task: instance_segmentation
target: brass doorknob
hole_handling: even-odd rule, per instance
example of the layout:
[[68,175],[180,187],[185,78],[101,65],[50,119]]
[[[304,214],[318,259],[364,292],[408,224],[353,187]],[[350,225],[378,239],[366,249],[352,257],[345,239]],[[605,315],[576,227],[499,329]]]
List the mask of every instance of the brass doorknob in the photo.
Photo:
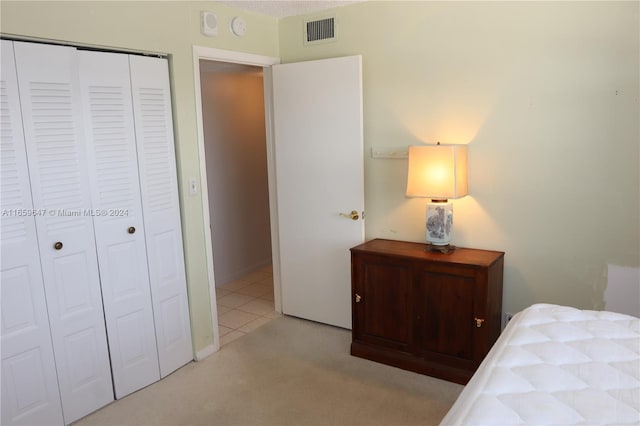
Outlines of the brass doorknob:
[[362,300],[362,297],[358,294],[356,292],[355,297],[355,302],[358,303]]
[[474,318],[476,325],[477,328],[480,328],[485,320],[480,318],[476,318],[478,317]]
[[128,233],[130,234],[134,234],[136,230],[135,227],[132,226],[128,228]]
[[359,215],[357,211],[356,210],[352,210],[349,214],[343,213],[338,214],[343,217],[349,218],[355,221],[359,219]]
[[63,243],[61,242],[56,242],[54,245],[54,249],[57,250],[61,250],[63,247]]

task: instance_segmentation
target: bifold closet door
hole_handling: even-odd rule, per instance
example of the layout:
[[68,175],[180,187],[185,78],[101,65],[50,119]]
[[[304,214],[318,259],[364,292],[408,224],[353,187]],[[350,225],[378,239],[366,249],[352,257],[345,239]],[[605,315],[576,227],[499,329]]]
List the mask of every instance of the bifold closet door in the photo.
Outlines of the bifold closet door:
[[70,423],[114,400],[95,245],[87,164],[75,48],[18,42],[14,42],[19,91],[34,209],[44,213],[35,217],[47,305],[65,423]]
[[116,398],[120,398],[160,379],[160,375],[150,291],[140,190],[133,116],[128,55],[93,51],[78,51],[78,58],[90,177],[96,242],[106,324]]
[[161,378],[193,359],[182,240],[171,108],[171,101],[167,59],[129,55],[139,169],[147,250]]
[[63,418],[47,312],[38,247],[23,133],[12,41],[1,40],[1,127],[0,203],[2,207],[0,231],[0,245],[1,267],[0,277],[1,295],[1,312],[0,340],[2,359],[2,391],[0,424],[7,425],[63,424]]

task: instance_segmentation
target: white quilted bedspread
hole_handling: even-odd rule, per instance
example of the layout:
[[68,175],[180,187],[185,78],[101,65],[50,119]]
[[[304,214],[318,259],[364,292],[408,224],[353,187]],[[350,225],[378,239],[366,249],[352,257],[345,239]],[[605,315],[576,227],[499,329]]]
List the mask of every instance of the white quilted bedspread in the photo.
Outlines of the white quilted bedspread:
[[524,310],[513,318],[443,421],[440,425],[640,425],[640,318],[604,311],[586,311],[558,305],[536,304]]

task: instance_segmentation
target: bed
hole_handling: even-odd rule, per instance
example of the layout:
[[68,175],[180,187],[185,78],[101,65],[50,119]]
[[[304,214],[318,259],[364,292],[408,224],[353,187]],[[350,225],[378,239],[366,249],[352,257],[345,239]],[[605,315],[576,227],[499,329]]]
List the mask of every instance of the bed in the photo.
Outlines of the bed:
[[603,311],[589,311],[549,304],[535,304],[514,316],[440,425],[615,425],[640,424],[640,319],[626,315]]

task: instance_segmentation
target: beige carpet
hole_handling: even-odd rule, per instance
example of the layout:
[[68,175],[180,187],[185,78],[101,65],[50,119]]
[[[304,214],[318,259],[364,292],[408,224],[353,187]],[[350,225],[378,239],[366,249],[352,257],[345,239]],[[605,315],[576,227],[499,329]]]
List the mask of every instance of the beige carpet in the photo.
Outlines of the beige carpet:
[[289,317],[281,317],[230,343],[204,361],[187,365],[161,381],[118,401],[79,421],[78,425],[336,425],[434,425],[439,423],[462,390],[462,386],[354,357],[349,355],[351,331]]

